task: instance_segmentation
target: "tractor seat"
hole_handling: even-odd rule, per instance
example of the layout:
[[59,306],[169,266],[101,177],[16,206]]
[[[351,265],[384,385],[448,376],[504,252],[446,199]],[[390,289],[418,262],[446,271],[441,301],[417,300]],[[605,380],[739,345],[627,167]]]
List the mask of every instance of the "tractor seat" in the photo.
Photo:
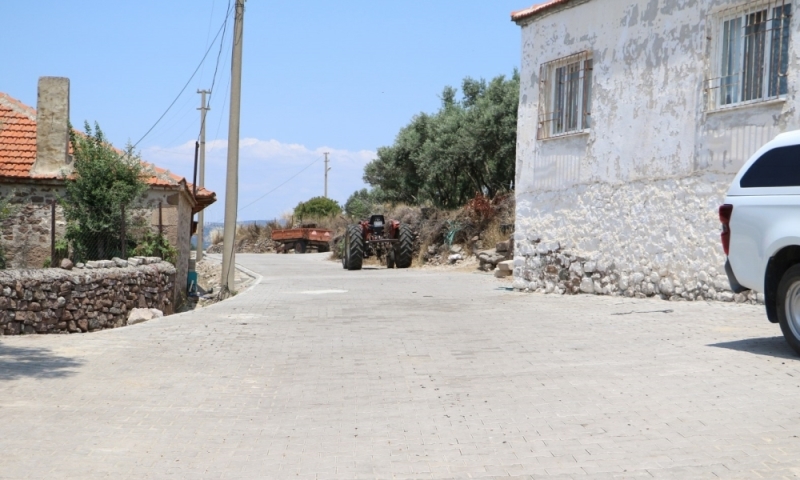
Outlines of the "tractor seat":
[[369,223],[372,228],[374,234],[379,234],[379,235],[383,233],[384,225],[385,224],[383,215],[371,215]]

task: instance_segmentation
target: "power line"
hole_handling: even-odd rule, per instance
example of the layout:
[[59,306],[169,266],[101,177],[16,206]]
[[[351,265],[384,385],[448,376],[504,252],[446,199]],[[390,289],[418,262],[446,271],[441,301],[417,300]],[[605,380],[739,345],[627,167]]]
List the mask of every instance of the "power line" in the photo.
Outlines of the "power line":
[[217,128],[213,139],[219,139],[219,132],[221,127],[221,123],[224,117],[224,112],[227,105],[229,89],[230,89],[230,77],[227,84],[226,88],[223,105],[222,109],[221,109]]
[[[227,15],[226,17],[226,21],[223,26],[222,37],[220,43],[213,76],[212,81],[211,87],[209,90],[207,104],[209,111],[211,107],[211,99],[215,90],[215,84],[217,76],[219,64],[225,41],[225,36],[227,29]],[[231,0],[228,0],[228,15],[230,14],[231,8]],[[203,125],[201,125],[201,131],[205,126],[205,117],[203,117]],[[198,132],[198,139],[200,135]]]
[[[215,0],[212,0],[211,12],[207,29],[207,37],[205,43],[208,44],[208,41],[210,37],[211,27],[213,22],[215,6]],[[199,89],[199,85],[202,81],[204,74],[204,68],[203,66],[198,84]]]
[[223,24],[218,31],[217,34],[202,58],[199,64],[178,94],[164,112],[158,119],[137,142],[133,144],[132,148],[134,148],[155,128],[181,96],[202,66],[207,57],[220,34],[224,30],[231,12],[229,9],[223,22]]
[[[292,176],[274,188],[255,200],[244,206],[239,208],[237,211],[238,212],[258,202],[270,194],[274,192],[291,181],[305,171],[318,162],[323,159],[323,157],[319,157]],[[222,219],[216,219],[213,223],[220,223]]]
[[283,186],[298,176],[306,170],[321,160],[324,157],[320,157],[315,160],[299,171],[294,175],[282,183],[266,193],[257,199],[246,205],[237,210],[240,211],[256,203],[275,191]]

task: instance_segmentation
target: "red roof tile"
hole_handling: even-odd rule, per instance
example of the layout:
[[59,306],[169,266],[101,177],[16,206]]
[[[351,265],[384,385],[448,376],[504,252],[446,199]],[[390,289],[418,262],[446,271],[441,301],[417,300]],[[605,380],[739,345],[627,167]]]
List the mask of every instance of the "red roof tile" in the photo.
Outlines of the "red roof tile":
[[571,0],[551,0],[544,3],[537,4],[522,10],[516,11],[511,13],[511,20],[515,22],[520,22],[520,21],[534,16],[534,15],[542,13],[555,7],[561,5],[568,3]]
[[[13,177],[17,179],[27,178],[36,179],[59,179],[54,175],[31,175],[31,169],[36,158],[36,111],[30,107],[0,91],[0,177]],[[184,188],[191,194],[194,187],[183,177],[156,166],[143,162],[151,175],[147,178],[147,182],[150,186]],[[204,188],[197,188],[197,203],[206,207],[216,200],[216,194]]]
[[36,133],[35,112],[29,107],[3,93],[0,93],[0,176],[27,177],[36,155]]

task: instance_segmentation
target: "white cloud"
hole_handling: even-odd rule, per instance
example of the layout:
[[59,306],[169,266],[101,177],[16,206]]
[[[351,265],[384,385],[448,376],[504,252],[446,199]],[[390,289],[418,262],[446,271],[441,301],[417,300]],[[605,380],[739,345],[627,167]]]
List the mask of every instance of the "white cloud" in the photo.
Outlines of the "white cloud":
[[[239,172],[239,220],[274,218],[291,209],[298,203],[314,196],[322,195],[324,190],[324,164],[322,160],[324,152],[329,152],[331,170],[328,179],[329,196],[343,204],[352,192],[365,186],[362,179],[364,166],[376,157],[375,151],[363,150],[353,151],[325,146],[312,149],[300,144],[283,143],[275,139],[263,140],[252,138],[240,139]],[[217,203],[208,208],[205,218],[210,221],[223,219],[227,157],[227,141],[218,139],[206,142],[206,186],[217,193]],[[141,151],[143,159],[185,177],[191,181],[194,165],[194,140],[174,147],[152,146]],[[243,208],[295,175],[297,176],[248,208]],[[305,171],[297,175],[300,170],[307,167]]]

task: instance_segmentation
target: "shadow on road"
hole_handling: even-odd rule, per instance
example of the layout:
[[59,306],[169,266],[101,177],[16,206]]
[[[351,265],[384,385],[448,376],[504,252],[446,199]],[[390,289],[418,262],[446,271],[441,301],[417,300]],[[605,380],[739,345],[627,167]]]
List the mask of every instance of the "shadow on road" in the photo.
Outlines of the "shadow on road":
[[71,358],[54,355],[49,349],[30,347],[13,347],[0,343],[0,381],[12,380],[23,377],[44,378],[59,378],[68,376],[75,373],[72,369],[81,365],[81,362]]
[[798,356],[794,352],[788,345],[782,336],[777,336],[773,337],[768,337],[756,338],[711,344],[707,346],[724,348],[756,354],[798,360]]

